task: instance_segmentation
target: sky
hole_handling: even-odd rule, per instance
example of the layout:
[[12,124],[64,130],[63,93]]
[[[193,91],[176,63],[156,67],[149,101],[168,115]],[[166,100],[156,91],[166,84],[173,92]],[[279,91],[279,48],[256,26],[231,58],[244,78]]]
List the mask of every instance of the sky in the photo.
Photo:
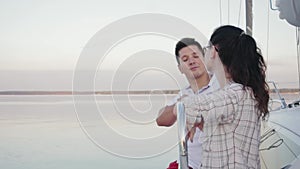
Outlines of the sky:
[[[245,28],[244,1],[234,0],[188,0],[184,1],[174,0],[166,0],[162,1],[156,0],[128,0],[124,1],[110,0],[89,0],[85,1],[73,0],[17,0],[9,1],[0,1],[0,90],[68,90],[72,88],[73,73],[87,44],[97,33],[113,23],[133,15],[148,13],[155,13],[168,15],[182,20],[194,26],[208,39],[214,29],[221,25],[231,24]],[[176,41],[174,38],[157,34],[141,34],[129,37],[125,37],[115,44],[103,59],[99,61],[95,82],[99,89],[143,89],[176,88],[178,82],[184,84],[184,77],[178,72],[173,52]],[[253,35],[262,51],[268,66],[267,79],[277,81],[280,88],[298,88],[296,46],[296,28],[289,24],[284,20],[279,19],[279,12],[269,9],[269,0],[254,0],[253,16],[254,20]],[[151,53],[158,51],[157,55],[166,55],[166,59],[158,60],[158,62],[167,62],[164,67],[143,70],[137,69],[152,61]],[[180,27],[174,27],[169,30],[180,30]],[[194,37],[202,42],[204,38]],[[124,77],[129,77],[130,82]],[[139,57],[144,59],[138,61]],[[150,79],[148,83],[144,82]]]

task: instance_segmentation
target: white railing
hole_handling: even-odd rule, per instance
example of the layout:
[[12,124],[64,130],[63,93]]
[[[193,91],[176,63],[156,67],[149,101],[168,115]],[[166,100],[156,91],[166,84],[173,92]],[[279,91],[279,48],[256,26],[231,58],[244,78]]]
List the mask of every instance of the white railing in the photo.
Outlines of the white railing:
[[182,102],[178,102],[176,106],[177,110],[177,118],[178,130],[179,148],[179,163],[180,169],[188,169],[188,156],[187,141],[186,124],[186,117],[184,104]]

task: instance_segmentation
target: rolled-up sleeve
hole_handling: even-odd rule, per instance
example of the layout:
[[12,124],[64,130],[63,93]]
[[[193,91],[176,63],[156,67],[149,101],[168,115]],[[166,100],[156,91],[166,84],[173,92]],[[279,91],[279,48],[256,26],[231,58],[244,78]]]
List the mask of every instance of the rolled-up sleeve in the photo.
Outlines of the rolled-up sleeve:
[[241,85],[235,85],[237,86],[222,89],[216,92],[205,95],[194,95],[190,96],[183,100],[185,105],[188,129],[189,128],[198,120],[202,117],[205,123],[217,123],[219,124],[230,123],[234,120],[235,116],[235,112],[237,112],[238,105],[239,101],[243,98],[243,93],[244,95],[243,89]]

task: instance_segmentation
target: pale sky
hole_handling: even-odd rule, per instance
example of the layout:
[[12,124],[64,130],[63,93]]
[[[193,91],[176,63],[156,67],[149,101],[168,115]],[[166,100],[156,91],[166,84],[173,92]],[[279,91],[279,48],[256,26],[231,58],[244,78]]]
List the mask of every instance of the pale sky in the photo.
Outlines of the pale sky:
[[[0,90],[13,89],[22,89],[21,85],[24,81],[24,77],[10,76],[8,71],[22,71],[33,70],[37,71],[46,70],[68,70],[73,71],[81,52],[87,43],[99,30],[112,23],[125,17],[137,14],[148,13],[157,13],[170,15],[181,19],[193,25],[208,38],[212,34],[213,30],[222,24],[231,24],[245,28],[244,1],[234,0],[222,0],[221,11],[221,15],[219,6],[220,0],[188,0],[184,1],[180,0],[118,0],[111,0],[107,1],[99,0],[89,0],[85,1],[73,0],[58,0],[54,1],[38,0],[17,0],[7,1],[0,1],[0,18],[1,22],[0,33],[0,55],[1,83],[7,85],[0,85]],[[298,83],[296,49],[296,28],[289,24],[284,20],[280,20],[278,16],[279,12],[270,10],[268,4],[270,0],[254,0],[254,26],[253,35],[262,51],[265,58],[268,64],[268,79],[276,81],[283,87],[298,87]],[[144,50],[153,49],[169,52],[171,57],[174,53],[174,47],[176,40],[164,37],[146,36],[140,36],[138,37],[129,39],[118,45],[111,51],[109,59],[103,61],[104,65],[102,69],[115,71],[131,56]],[[25,85],[34,85],[33,89],[39,88],[33,78],[28,78],[34,81],[29,82]],[[268,25],[268,13],[269,15],[269,42],[267,45]],[[174,74],[180,74],[176,69],[175,61],[169,64],[174,64]],[[49,77],[50,81],[55,81],[55,77]],[[239,18],[240,3],[241,2],[241,14]],[[228,14],[228,2],[230,11]]]

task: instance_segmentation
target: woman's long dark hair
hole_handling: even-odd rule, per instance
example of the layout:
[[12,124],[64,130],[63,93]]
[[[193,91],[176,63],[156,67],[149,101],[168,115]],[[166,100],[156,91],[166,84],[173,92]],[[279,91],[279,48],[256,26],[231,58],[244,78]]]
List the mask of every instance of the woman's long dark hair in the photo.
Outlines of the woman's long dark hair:
[[215,47],[224,66],[225,66],[233,81],[241,84],[245,86],[249,87],[253,90],[254,96],[257,101],[257,106],[260,111],[259,116],[263,116],[263,119],[269,113],[268,109],[269,93],[269,88],[266,79],[265,70],[266,72],[266,65],[260,51],[257,47],[255,40],[250,36],[244,33],[245,32],[241,29],[233,26],[228,25],[222,26],[216,29],[212,35],[210,41]]

